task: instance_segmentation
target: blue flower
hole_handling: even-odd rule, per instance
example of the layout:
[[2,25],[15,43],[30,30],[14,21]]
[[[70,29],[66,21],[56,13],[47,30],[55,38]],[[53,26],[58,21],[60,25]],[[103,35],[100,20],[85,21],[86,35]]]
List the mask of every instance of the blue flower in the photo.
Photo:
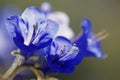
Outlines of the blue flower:
[[[46,14],[47,18],[52,20],[59,24],[59,29],[56,35],[57,36],[63,36],[69,39],[72,39],[74,36],[74,32],[69,24],[70,24],[70,19],[68,15],[64,12],[60,11],[53,11],[52,8],[51,4],[47,2],[43,2],[45,3],[42,3],[40,9]],[[64,30],[64,34],[63,32]]]
[[105,58],[106,56],[106,54],[102,54],[102,51],[100,42],[96,36],[93,32],[92,29],[92,25],[91,21],[87,18],[83,19],[83,21],[81,23],[81,28],[83,29],[82,36],[81,36],[76,40],[74,41],[79,48],[80,49],[80,53],[83,53],[78,55],[81,55],[85,57],[92,56],[93,56],[97,58]]
[[[21,54],[25,56],[26,57],[27,57],[33,54],[33,51],[40,49],[45,47],[51,43],[52,39],[56,33],[58,29],[58,24],[53,21],[50,20],[46,18],[45,14],[40,10],[37,8],[33,6],[26,8],[24,12],[23,12],[21,16],[13,16],[9,18],[7,18],[7,26],[8,30],[12,36],[14,41],[17,46],[21,51]],[[30,54],[27,54],[28,53]]]
[[49,67],[50,68],[46,67],[48,68],[44,67],[46,66],[42,67],[47,69],[46,71],[44,68],[44,70],[46,74],[47,70],[52,69],[49,71],[53,72],[68,73],[69,73],[73,72],[76,64],[75,60],[74,60],[77,55],[79,51],[78,47],[75,45],[71,43],[71,41],[64,37],[60,36],[56,37],[52,43],[46,48],[45,49],[45,53],[47,64]]

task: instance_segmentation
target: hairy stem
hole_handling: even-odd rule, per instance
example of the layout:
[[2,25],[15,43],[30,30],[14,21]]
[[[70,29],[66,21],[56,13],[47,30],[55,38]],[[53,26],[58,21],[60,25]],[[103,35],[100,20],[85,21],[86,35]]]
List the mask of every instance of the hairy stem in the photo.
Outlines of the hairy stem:
[[35,75],[36,75],[37,79],[38,80],[43,80],[41,74],[40,76],[40,72],[37,70],[35,70],[37,69],[31,66],[30,68],[31,72],[32,70]]
[[16,55],[16,57],[13,63],[9,69],[3,74],[2,79],[3,80],[8,80],[9,79],[10,80],[12,77],[14,73],[15,76],[16,69],[18,72],[19,68],[18,68],[20,64],[21,66],[22,60],[23,59],[21,55]]
[[2,76],[0,74],[0,80],[13,80],[13,79],[17,74],[23,70],[23,69],[28,68],[36,75],[37,79],[38,80],[43,80],[43,75],[40,71],[35,68],[35,63],[29,63],[25,61],[23,64],[23,60],[24,58],[21,54],[20,56],[20,51],[18,50],[14,50],[16,51],[12,51],[12,55],[16,56],[16,57],[12,65],[11,66]]

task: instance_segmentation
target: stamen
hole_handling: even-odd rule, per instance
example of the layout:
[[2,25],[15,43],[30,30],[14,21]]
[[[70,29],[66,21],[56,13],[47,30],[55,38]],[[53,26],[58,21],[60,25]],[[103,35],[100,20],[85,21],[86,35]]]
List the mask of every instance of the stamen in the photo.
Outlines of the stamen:
[[108,36],[109,36],[109,33],[107,33],[102,36],[98,37],[99,42],[100,41],[104,39]]
[[100,41],[106,38],[109,34],[110,33],[107,33],[104,29],[103,31],[98,33],[99,34],[96,34],[97,39]]
[[66,45],[63,46],[66,47]]
[[74,42],[73,46],[75,47],[76,45]]
[[70,50],[69,48],[68,52],[72,51]]
[[78,52],[80,50],[77,48],[74,50]]
[[36,30],[36,26],[34,24],[33,26],[34,30]]
[[60,51],[61,52],[63,52],[62,48]]
[[106,38],[109,34],[110,33],[108,33],[104,30],[98,33],[94,36],[91,37],[91,38],[94,42],[96,39],[100,41]]
[[62,54],[65,50],[66,45],[64,44],[62,49],[60,51]]
[[96,34],[96,37],[102,36],[103,34],[108,33],[104,30],[102,30],[102,31]]

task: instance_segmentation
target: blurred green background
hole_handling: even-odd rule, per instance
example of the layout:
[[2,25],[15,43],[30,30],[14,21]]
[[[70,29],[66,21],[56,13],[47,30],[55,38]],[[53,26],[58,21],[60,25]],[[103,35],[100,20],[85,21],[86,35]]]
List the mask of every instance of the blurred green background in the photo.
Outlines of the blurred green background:
[[67,13],[69,15],[70,19],[70,24],[75,32],[77,36],[81,30],[79,27],[80,22],[84,17],[88,17],[92,20],[94,28],[94,32],[96,33],[103,30],[104,29],[111,35],[102,41],[103,51],[103,52],[108,54],[108,56],[106,59],[100,60],[93,58],[85,58],[82,63],[78,66],[73,74],[69,74],[65,75],[61,74],[57,74],[57,77],[61,80],[120,80],[120,46],[119,48],[120,42],[119,43],[120,39],[120,0],[0,0],[0,8],[4,7],[8,5],[15,5],[20,9],[23,11],[26,7],[33,5],[39,7],[40,7],[40,4],[45,1],[50,2],[54,11],[63,11]]

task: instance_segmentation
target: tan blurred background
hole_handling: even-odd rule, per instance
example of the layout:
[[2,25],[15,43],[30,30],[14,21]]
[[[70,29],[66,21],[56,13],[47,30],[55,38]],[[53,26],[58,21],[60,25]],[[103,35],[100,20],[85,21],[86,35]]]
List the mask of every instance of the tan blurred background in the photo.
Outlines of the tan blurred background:
[[59,79],[62,80],[120,80],[120,42],[119,43],[120,39],[120,0],[0,0],[0,8],[4,7],[8,5],[15,5],[20,9],[23,11],[26,7],[33,5],[39,7],[42,2],[46,1],[50,2],[54,11],[63,11],[67,13],[70,17],[70,24],[75,32],[76,32],[76,36],[81,30],[79,27],[80,22],[84,17],[88,17],[92,20],[94,28],[94,32],[96,33],[103,30],[104,28],[108,33],[109,31],[110,36],[106,38],[106,39],[102,41],[103,51],[103,52],[108,54],[108,58],[104,59],[105,60],[100,60],[93,58],[88,58],[84,59],[82,63],[78,66],[73,74],[69,74],[65,75],[61,74],[57,74],[57,77],[61,78]]

